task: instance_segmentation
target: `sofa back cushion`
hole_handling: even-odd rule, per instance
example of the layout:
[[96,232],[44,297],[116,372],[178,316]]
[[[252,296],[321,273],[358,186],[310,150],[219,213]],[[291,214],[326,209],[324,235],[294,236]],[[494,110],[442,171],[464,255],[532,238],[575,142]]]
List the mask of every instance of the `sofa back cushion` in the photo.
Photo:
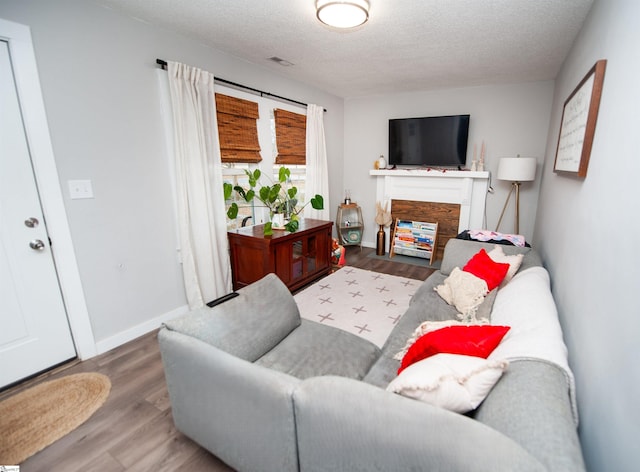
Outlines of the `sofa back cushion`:
[[[457,267],[462,269],[473,256],[484,248],[487,253],[497,246],[493,243],[478,242],[459,239],[450,239],[446,245],[443,259],[441,265],[440,272],[446,276],[450,275],[453,269]],[[542,265],[539,257],[536,251],[531,248],[506,245],[500,245],[505,255],[525,254],[524,256],[520,271],[532,266]]]
[[192,311],[183,316],[165,323],[166,328],[197,338],[237,357],[252,362],[258,359],[274,347],[302,322],[293,296],[281,280],[275,274],[269,274],[263,278],[250,285],[238,290],[238,296],[212,308],[206,307]]

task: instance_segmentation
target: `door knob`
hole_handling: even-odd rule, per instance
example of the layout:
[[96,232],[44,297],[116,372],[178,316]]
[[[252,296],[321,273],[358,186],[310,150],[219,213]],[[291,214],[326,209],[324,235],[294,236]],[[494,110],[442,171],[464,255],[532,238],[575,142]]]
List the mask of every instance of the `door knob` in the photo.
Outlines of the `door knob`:
[[26,226],[30,228],[34,228],[38,226],[39,222],[39,220],[38,219],[34,217],[30,217],[24,221],[25,226]]
[[45,247],[44,241],[37,239],[30,241],[29,245],[33,250],[42,251]]

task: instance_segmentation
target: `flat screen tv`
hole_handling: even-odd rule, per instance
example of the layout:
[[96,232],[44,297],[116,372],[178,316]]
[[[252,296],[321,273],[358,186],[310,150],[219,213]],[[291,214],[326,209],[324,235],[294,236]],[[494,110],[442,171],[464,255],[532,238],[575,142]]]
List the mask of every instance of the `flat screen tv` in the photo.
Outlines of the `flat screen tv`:
[[388,160],[390,166],[415,166],[453,168],[461,168],[465,166],[467,150],[470,115],[457,115],[453,116],[445,116],[414,118],[389,119],[389,147]]

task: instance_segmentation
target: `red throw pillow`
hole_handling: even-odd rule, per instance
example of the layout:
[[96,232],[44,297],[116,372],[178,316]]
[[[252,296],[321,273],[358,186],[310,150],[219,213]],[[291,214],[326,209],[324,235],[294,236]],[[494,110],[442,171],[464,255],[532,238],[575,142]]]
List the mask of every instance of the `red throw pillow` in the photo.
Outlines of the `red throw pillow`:
[[510,328],[506,326],[482,325],[455,325],[429,332],[419,338],[408,350],[402,360],[398,374],[407,367],[414,363],[436,354],[441,353],[458,354],[486,358],[499,344]]
[[489,292],[490,291],[499,286],[504,279],[510,266],[508,263],[495,262],[487,253],[484,248],[483,248],[469,260],[462,270],[470,273],[484,280],[487,284]]

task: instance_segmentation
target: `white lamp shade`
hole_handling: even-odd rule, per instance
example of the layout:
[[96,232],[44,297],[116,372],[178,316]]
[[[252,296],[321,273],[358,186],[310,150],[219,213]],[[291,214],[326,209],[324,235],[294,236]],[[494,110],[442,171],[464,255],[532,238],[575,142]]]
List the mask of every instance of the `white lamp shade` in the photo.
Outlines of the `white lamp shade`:
[[358,26],[366,22],[368,18],[369,4],[367,0],[317,0],[316,4],[317,12],[317,18],[322,22],[330,26],[338,28],[350,28]]
[[519,157],[515,158],[501,158],[498,165],[497,179],[515,182],[531,181],[535,180],[537,162],[536,158],[528,158]]

